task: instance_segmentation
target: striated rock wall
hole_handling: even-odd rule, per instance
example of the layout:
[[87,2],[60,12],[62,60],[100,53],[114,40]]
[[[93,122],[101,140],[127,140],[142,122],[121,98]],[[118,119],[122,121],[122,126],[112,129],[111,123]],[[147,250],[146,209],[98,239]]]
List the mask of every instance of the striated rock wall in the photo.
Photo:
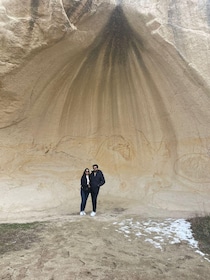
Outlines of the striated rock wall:
[[210,142],[208,129],[210,120],[209,43],[209,1],[157,1],[153,0],[141,1],[75,1],[71,0],[59,1],[22,1],[18,4],[17,0],[10,1],[2,0],[0,4],[1,63],[0,122],[1,185],[2,199],[1,205],[2,217],[16,215],[44,215],[52,213],[75,211],[75,207],[79,208],[79,191],[80,177],[84,169],[97,162],[104,171],[107,181],[101,193],[104,199],[117,196],[132,202],[133,206],[154,207],[161,209],[180,211],[205,212],[209,209],[209,194]]

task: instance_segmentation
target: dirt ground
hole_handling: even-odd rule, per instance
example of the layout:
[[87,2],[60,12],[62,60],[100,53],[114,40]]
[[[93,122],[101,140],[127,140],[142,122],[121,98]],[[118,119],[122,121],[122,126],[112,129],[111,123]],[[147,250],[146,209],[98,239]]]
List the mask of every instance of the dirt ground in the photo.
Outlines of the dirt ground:
[[[19,248],[5,252],[0,255],[0,280],[20,280],[24,279],[33,280],[86,280],[91,279],[110,280],[114,279],[125,280],[148,280],[179,279],[184,280],[209,279],[210,267],[210,263],[185,242],[174,244],[167,244],[162,246],[162,250],[145,241],[145,238],[138,237],[134,234],[130,233],[129,238],[124,234],[118,230],[121,221],[132,218],[135,222],[141,223],[146,218],[139,215],[130,214],[122,209],[115,209],[111,212],[104,213],[99,211],[94,218],[90,217],[88,211],[86,216],[80,216],[76,213],[65,215],[41,223],[30,232],[25,235],[25,240]],[[161,222],[164,218],[156,218],[153,220]],[[30,233],[32,237],[30,240]]]

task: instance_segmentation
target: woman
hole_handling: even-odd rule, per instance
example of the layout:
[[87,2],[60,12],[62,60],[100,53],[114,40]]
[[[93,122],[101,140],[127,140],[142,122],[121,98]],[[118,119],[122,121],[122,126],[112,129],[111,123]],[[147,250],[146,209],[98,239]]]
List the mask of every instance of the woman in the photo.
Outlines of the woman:
[[81,216],[86,215],[85,210],[84,212],[86,204],[89,194],[90,186],[90,176],[89,178],[90,172],[88,168],[87,167],[84,171],[84,172],[81,178],[81,199],[80,214]]

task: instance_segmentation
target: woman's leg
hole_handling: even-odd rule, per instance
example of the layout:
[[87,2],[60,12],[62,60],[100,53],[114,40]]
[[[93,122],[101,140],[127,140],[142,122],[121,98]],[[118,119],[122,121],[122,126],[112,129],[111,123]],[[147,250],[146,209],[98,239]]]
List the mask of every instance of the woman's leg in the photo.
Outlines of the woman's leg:
[[81,187],[81,202],[80,211],[84,211],[86,206],[86,204],[89,194],[89,192],[84,191]]

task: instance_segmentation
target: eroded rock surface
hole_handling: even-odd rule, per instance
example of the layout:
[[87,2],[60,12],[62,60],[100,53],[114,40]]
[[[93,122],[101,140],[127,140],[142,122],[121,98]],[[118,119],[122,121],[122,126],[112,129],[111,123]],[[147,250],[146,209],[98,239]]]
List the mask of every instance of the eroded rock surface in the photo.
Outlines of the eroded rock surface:
[[[178,211],[204,212],[209,211],[210,155],[209,123],[210,119],[209,42],[210,7],[207,1],[157,1],[153,0],[141,1],[75,1],[71,0],[59,1],[10,1],[2,0],[0,4],[1,66],[0,118],[1,190],[1,205],[2,217],[12,217],[16,215],[44,215],[51,213],[75,211],[75,207],[79,208],[79,191],[80,177],[85,167],[90,167],[96,161],[103,170],[107,181],[101,192],[101,197],[118,196],[129,201],[129,205],[138,205]],[[120,206],[120,201],[116,200],[116,206]]]

